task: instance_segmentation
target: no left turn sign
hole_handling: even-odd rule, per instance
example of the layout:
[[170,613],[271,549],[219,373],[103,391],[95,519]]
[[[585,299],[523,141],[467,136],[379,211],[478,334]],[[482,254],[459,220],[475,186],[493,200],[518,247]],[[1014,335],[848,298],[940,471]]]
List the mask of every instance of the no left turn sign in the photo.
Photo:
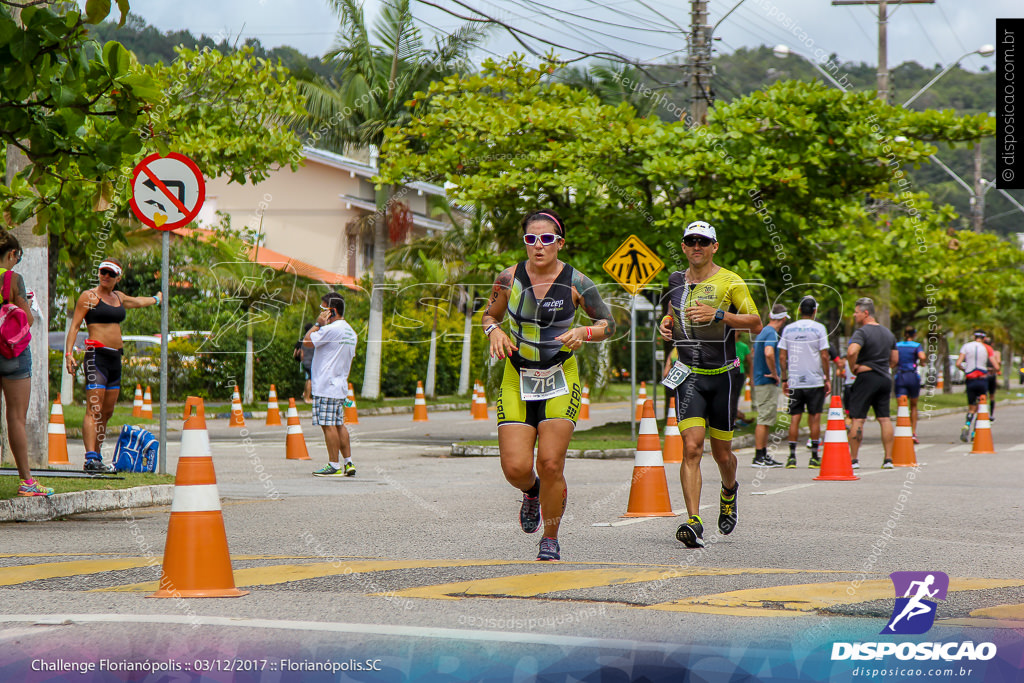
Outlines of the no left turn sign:
[[205,182],[197,165],[189,157],[173,152],[165,156],[153,154],[142,160],[134,169],[131,204],[132,210],[143,224],[159,230],[172,230],[187,225],[197,216],[205,198]]

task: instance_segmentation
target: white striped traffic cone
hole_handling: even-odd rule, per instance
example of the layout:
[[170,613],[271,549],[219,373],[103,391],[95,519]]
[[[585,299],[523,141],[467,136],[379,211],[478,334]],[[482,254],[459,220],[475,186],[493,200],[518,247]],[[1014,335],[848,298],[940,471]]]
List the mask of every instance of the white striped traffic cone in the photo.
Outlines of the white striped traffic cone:
[[143,405],[141,417],[151,419],[153,418],[151,387],[147,385],[143,397]]
[[991,422],[989,416],[986,397],[983,395],[979,397],[978,413],[976,419],[974,440],[973,441],[971,455],[980,454],[995,454],[993,439],[991,429]]
[[414,404],[413,421],[418,422],[423,422],[429,420],[427,412],[427,408],[422,381],[418,381],[417,384],[416,394]]
[[675,516],[672,510],[654,410],[652,401],[645,401],[639,429],[632,480],[626,514],[622,517],[654,517]]
[[142,417],[143,403],[143,394],[141,385],[137,383],[133,404],[132,417]]
[[347,397],[350,401],[351,405],[345,407],[343,417],[345,425],[355,425],[359,424],[356,397],[352,383],[348,382],[348,393]]
[[909,405],[907,396],[898,396],[897,422],[894,432],[894,441],[892,451],[892,464],[897,467],[903,466],[910,467],[917,465],[913,437]]
[[675,399],[673,395],[669,400],[669,411],[664,431],[663,460],[665,464],[675,464],[682,463],[683,459],[683,442],[678,427],[678,421],[676,416]]
[[578,421],[589,420],[590,418],[590,407],[589,386],[584,385],[582,392],[581,404],[578,419]]
[[59,397],[52,406],[48,427],[48,464],[53,465],[70,465],[68,453],[65,424]]
[[286,459],[305,460],[311,460],[304,438],[294,397],[290,398],[287,413]]
[[635,421],[640,421],[642,417],[644,409],[644,406],[647,400],[646,382],[642,382],[638,393],[638,397],[636,402]]
[[479,420],[489,420],[488,407],[484,384],[479,380],[477,380],[479,388],[475,401],[477,412],[474,419]]
[[232,396],[232,407],[228,427],[245,427],[244,417],[242,407],[238,385],[235,385]]
[[265,426],[278,426],[282,425],[279,406],[277,401],[276,386],[271,383],[269,392],[267,413],[265,422]]

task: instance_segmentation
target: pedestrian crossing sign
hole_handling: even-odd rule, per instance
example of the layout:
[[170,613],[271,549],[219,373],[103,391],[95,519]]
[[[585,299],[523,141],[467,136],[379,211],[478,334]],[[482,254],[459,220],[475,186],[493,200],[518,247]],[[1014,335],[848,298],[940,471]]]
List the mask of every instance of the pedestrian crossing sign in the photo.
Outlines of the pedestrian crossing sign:
[[604,270],[631,294],[635,295],[645,287],[664,267],[664,262],[656,256],[652,250],[637,236],[631,235],[612,254],[603,264]]

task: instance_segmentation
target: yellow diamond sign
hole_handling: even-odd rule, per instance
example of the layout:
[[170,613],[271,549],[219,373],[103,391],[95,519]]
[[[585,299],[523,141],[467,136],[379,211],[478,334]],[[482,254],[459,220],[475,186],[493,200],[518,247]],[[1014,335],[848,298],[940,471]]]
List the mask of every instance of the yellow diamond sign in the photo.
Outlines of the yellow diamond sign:
[[664,263],[638,236],[632,235],[603,263],[604,270],[608,273],[631,294],[635,295],[647,285],[664,267]]

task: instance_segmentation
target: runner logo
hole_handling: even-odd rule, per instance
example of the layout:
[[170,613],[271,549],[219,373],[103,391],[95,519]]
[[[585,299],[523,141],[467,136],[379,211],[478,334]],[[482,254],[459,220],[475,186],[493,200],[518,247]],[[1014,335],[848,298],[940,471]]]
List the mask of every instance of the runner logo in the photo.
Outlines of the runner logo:
[[937,603],[930,599],[945,600],[949,585],[949,578],[945,573],[937,571],[925,572],[893,572],[890,576],[893,582],[897,597],[890,621],[880,634],[901,634],[905,635],[926,633],[932,626],[935,620]]

